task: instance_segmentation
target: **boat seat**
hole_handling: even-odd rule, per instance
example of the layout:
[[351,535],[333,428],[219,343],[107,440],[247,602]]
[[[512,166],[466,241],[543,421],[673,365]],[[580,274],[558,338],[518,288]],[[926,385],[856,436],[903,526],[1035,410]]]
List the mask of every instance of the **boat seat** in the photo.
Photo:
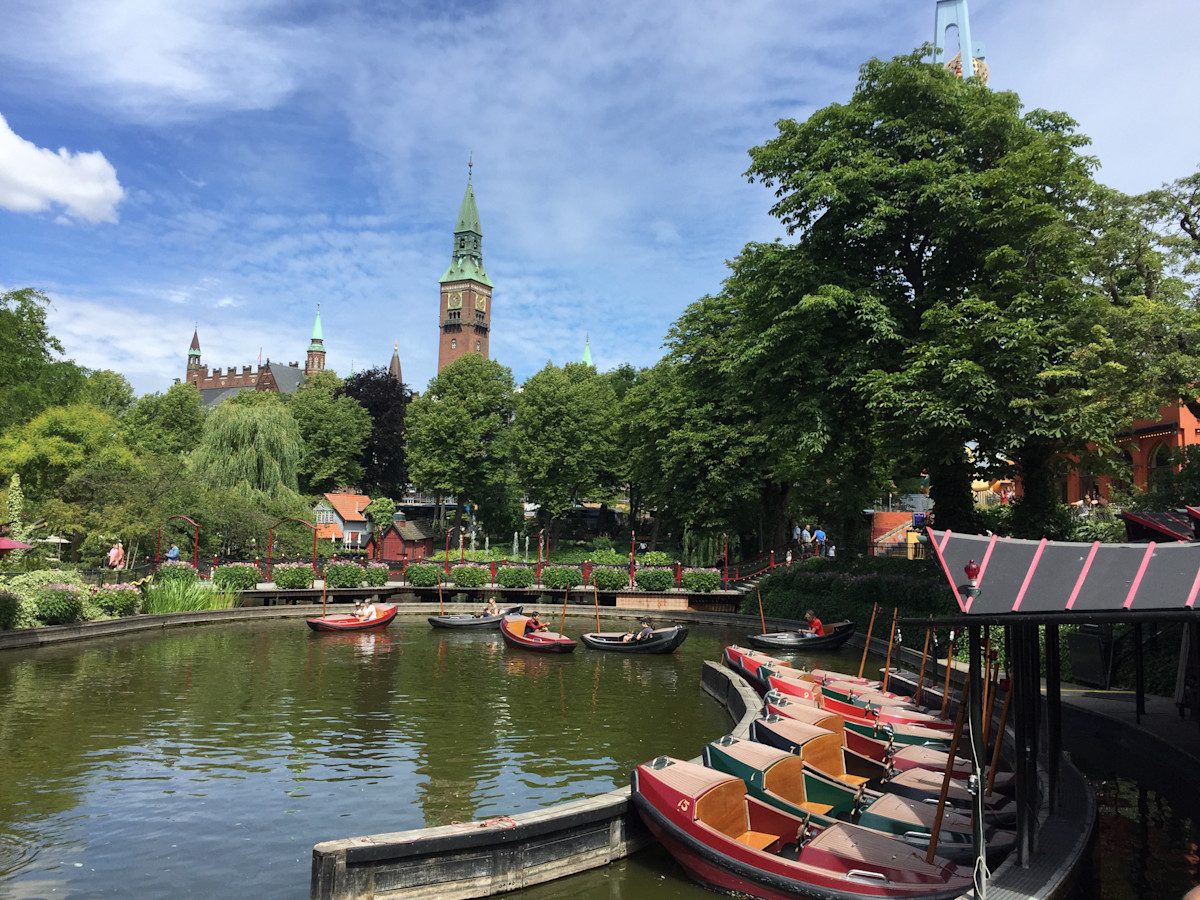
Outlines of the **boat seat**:
[[798,805],[807,812],[815,813],[819,815],[828,815],[833,809],[833,805],[811,802],[804,802]]
[[781,836],[749,830],[737,837],[737,841],[758,850],[765,850],[780,839]]
[[737,839],[749,830],[745,798],[746,790],[744,781],[732,779],[716,786],[697,799],[695,806],[695,819],[709,826],[731,838]]

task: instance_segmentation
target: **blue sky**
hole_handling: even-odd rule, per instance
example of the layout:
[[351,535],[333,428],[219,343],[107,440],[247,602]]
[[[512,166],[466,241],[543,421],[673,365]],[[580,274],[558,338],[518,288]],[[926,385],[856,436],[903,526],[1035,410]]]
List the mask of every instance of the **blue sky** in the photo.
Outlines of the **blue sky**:
[[[522,380],[550,361],[577,361],[587,335],[599,369],[657,361],[667,328],[690,301],[719,290],[726,263],[748,241],[779,237],[767,189],[746,182],[747,149],[773,137],[774,123],[850,97],[862,61],[904,53],[933,38],[935,0],[774,0],[581,3],[273,0],[6,0],[0,53],[0,291],[33,285],[53,298],[52,328],[78,363],[125,373],[139,392],[164,390],[183,372],[193,325],[198,323],[204,362],[213,367],[302,359],[319,302],[330,367],[341,373],[387,363],[398,342],[406,381],[420,391],[436,371],[438,279],[446,267],[470,158],[484,237],[484,263],[495,285],[491,353]],[[1136,193],[1189,174],[1200,164],[1200,84],[1189,67],[1200,38],[1200,11],[1193,0],[973,0],[972,37],[984,43],[993,89],[1017,90],[1026,106],[1067,110],[1093,140],[1103,182]]]

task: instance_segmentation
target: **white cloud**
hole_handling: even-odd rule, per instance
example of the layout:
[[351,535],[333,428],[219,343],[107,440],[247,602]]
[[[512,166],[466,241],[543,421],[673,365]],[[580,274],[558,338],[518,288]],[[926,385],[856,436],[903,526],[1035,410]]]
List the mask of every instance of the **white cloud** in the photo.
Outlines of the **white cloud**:
[[59,221],[76,219],[92,222],[116,222],[116,207],[124,197],[124,190],[118,182],[115,169],[100,151],[73,153],[64,148],[54,151],[39,147],[14,133],[4,117],[0,114],[0,207],[21,213],[41,212],[52,207],[61,207],[65,210]]

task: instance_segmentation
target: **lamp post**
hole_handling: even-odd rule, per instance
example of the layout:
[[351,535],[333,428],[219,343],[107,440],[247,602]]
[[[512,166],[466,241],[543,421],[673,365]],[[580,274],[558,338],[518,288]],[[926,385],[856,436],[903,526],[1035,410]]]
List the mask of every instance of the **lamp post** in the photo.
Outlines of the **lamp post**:
[[728,567],[729,565],[729,550],[728,535],[723,532],[724,548],[724,590],[729,590],[729,585]]
[[[544,535],[544,528],[538,532],[538,553],[536,573],[536,579],[538,584],[541,585],[542,559],[542,555]],[[548,558],[548,551],[547,553],[547,560]]]
[[630,567],[629,572],[630,581],[629,585],[631,590],[635,587],[635,570],[636,548],[636,532],[634,529],[631,533]]
[[974,559],[970,559],[964,568],[967,579],[967,595],[973,599],[979,596],[979,591],[978,582],[981,569]]

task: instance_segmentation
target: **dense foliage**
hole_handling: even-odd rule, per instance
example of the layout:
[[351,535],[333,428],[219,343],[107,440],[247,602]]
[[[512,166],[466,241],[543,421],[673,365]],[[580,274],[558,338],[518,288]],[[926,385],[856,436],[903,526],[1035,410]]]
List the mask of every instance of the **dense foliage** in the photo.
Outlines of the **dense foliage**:
[[196,583],[199,577],[196,568],[190,563],[179,561],[169,561],[162,563],[154,577],[155,581],[159,583],[174,581],[190,584]]
[[372,587],[384,587],[390,579],[390,569],[386,564],[378,562],[372,562],[367,564],[364,575],[367,586]]
[[315,574],[310,564],[303,563],[281,563],[273,567],[272,580],[279,589],[304,589],[312,587],[315,579]]
[[563,590],[572,588],[582,585],[583,579],[581,570],[573,566],[547,566],[542,569],[541,576],[541,584],[548,589],[557,590]]
[[681,583],[683,589],[690,592],[711,592],[719,590],[721,586],[722,576],[720,570],[709,568],[692,568],[682,570]]
[[468,563],[451,567],[451,580],[457,587],[481,587],[490,581],[490,568]]
[[496,583],[502,587],[515,588],[527,588],[533,586],[536,572],[531,568],[523,566],[513,566],[507,565],[496,568]]
[[661,592],[675,587],[675,571],[671,568],[636,568],[634,575],[636,585],[640,590]]
[[91,596],[92,602],[105,614],[116,617],[130,616],[137,612],[142,600],[142,592],[136,585],[126,584],[107,585],[93,589]]
[[405,576],[408,583],[413,586],[420,587],[431,587],[439,584],[442,576],[442,570],[439,566],[431,565],[409,565],[405,570]]
[[21,597],[14,592],[6,590],[0,590],[0,630],[10,630],[16,626],[18,616],[21,604]]
[[57,625],[68,624],[79,621],[83,616],[84,602],[87,596],[84,590],[74,585],[52,584],[40,589],[35,598],[35,606],[38,618],[46,625]]
[[217,588],[241,591],[252,590],[256,588],[261,579],[261,574],[257,566],[250,563],[231,563],[219,566],[212,572],[212,585]]
[[592,584],[600,590],[611,591],[626,589],[629,585],[629,572],[627,568],[608,566],[596,566],[590,569],[590,576]]

